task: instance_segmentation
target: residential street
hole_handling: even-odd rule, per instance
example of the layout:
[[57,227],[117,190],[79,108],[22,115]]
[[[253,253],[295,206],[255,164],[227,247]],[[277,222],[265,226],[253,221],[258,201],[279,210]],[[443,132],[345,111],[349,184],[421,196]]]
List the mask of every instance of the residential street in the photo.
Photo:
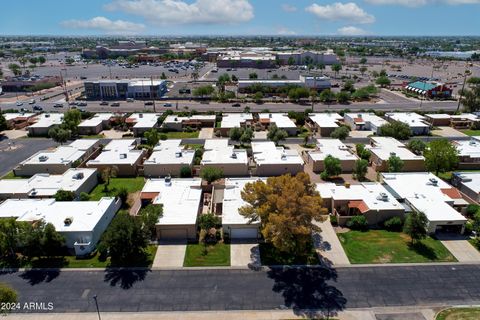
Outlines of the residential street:
[[480,300],[480,265],[451,265],[355,267],[348,267],[335,269],[323,268],[271,269],[264,271],[226,269],[218,270],[193,270],[157,271],[132,270],[114,271],[35,271],[4,273],[0,275],[0,281],[10,283],[19,293],[22,312],[29,312],[23,308],[24,302],[53,302],[53,312],[95,312],[93,296],[97,295],[100,310],[104,312],[125,311],[135,312],[144,311],[244,310],[269,310],[283,308],[302,309],[340,310],[344,308],[360,308],[394,306],[418,306],[442,304],[478,304]]

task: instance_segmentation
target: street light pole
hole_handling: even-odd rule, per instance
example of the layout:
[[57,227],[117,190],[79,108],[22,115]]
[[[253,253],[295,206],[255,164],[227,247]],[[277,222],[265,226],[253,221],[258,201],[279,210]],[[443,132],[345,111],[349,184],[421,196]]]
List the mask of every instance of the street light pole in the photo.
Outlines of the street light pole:
[[97,296],[98,295],[94,295],[93,298],[95,302],[97,312],[98,316],[98,319],[101,320],[101,318],[98,305]]

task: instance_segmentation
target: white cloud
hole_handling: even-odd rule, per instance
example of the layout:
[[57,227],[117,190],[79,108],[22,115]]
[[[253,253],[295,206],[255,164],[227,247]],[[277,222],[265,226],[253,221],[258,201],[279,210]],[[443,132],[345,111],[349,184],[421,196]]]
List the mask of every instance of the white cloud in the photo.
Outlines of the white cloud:
[[307,11],[322,19],[335,21],[340,20],[345,20],[351,23],[372,23],[375,21],[375,17],[373,15],[369,14],[361,8],[355,3],[351,2],[347,3],[342,3],[339,2],[323,6],[322,6],[315,3],[305,9]]
[[366,35],[367,33],[366,31],[360,28],[353,26],[344,26],[346,27],[339,28],[336,32],[340,35],[351,36],[355,36]]
[[104,32],[108,34],[136,34],[141,32],[145,29],[145,25],[122,20],[117,20],[113,21],[105,17],[98,16],[88,20],[69,20],[61,22],[62,27],[77,29],[89,29],[96,30]]
[[288,12],[293,12],[297,11],[297,7],[294,6],[289,4],[282,4],[281,7],[283,11]]
[[424,6],[428,4],[441,3],[452,5],[461,5],[476,4],[480,4],[480,0],[366,0],[368,3],[376,5],[397,5],[409,7],[419,7]]
[[106,10],[113,11],[119,10],[126,13],[140,16],[144,18],[149,22],[156,25],[179,24],[226,24],[244,22],[251,20],[254,16],[254,12],[253,7],[248,0],[196,0],[190,3],[180,0],[116,0],[104,6]]
[[281,27],[277,29],[277,34],[280,35],[288,36],[289,35],[294,35],[298,34],[294,31],[284,27]]

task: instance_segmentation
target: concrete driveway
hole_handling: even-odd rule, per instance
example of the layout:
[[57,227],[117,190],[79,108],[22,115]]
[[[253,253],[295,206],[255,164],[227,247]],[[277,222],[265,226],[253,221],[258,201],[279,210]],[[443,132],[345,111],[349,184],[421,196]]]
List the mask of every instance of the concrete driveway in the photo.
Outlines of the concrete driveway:
[[476,249],[468,242],[466,237],[462,235],[450,234],[437,234],[437,237],[442,243],[452,254],[459,262],[480,262],[480,252]]
[[330,222],[330,220],[327,220],[323,222],[313,222],[323,230],[318,234],[314,234],[314,244],[318,254],[322,257],[330,261],[333,265],[337,266],[342,265],[350,265],[350,262]]
[[199,133],[198,139],[209,139],[213,137],[214,132],[214,128],[202,128]]
[[249,241],[245,242],[245,241],[240,242],[232,240],[230,247],[231,253],[231,266],[234,267],[260,266],[261,264],[260,259],[260,255],[258,243],[255,241]]
[[187,246],[185,242],[163,242],[158,245],[157,251],[151,268],[182,268],[185,256],[186,248]]

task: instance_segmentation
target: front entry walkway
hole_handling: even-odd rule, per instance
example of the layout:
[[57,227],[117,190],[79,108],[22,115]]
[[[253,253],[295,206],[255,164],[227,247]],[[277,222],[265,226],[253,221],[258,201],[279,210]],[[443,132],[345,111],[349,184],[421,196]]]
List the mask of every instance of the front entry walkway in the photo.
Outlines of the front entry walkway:
[[163,242],[158,245],[157,251],[151,268],[179,268],[183,267],[184,259],[187,245],[183,242],[178,243],[172,242]]
[[456,234],[443,234],[441,233],[436,235],[437,237],[442,243],[452,254],[459,262],[480,262],[480,252],[476,249],[468,242],[466,237],[462,235]]
[[313,222],[323,230],[318,234],[314,234],[314,244],[318,254],[322,257],[328,259],[332,264],[336,266],[343,265],[351,265],[340,242],[329,220],[322,222]]
[[231,251],[230,253],[231,259],[231,267],[257,267],[261,265],[259,247],[257,241],[247,241],[249,242],[242,241],[238,241],[232,240],[230,247]]

